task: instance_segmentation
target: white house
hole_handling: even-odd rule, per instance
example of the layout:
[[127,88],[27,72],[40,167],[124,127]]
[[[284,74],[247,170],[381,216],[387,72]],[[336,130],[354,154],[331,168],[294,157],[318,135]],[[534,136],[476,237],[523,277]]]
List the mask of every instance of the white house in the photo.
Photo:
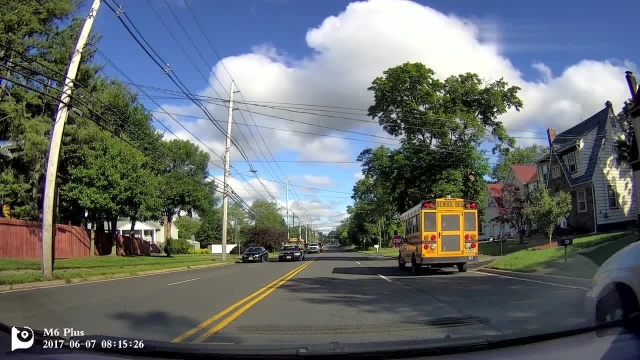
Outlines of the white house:
[[624,132],[618,119],[613,110],[611,102],[607,101],[604,108],[589,118],[559,134],[552,128],[548,129],[548,135],[551,152],[539,160],[537,174],[553,194],[563,191],[571,193],[573,208],[567,220],[568,226],[579,232],[599,232],[630,227],[636,222],[636,203],[634,195],[633,173],[630,165],[621,159],[617,146],[617,140],[624,136]]
[[[135,223],[134,233],[135,237],[142,238],[153,244],[161,243],[164,242],[164,226],[159,222],[148,221],[144,222],[139,221]],[[117,233],[124,235],[129,235],[131,232],[131,222],[127,219],[120,219],[117,224]],[[174,239],[178,239],[179,229],[171,222],[170,238]]]

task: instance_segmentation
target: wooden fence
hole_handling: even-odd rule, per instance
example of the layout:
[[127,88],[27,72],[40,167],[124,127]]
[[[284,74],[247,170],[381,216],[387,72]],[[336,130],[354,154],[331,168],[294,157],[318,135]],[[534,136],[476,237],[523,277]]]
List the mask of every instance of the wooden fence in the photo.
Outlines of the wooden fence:
[[[38,222],[30,222],[21,220],[0,218],[0,258],[27,259],[40,259],[42,255],[42,225]],[[90,233],[82,227],[58,224],[56,228],[54,242],[54,259],[76,258],[90,256]],[[128,236],[117,235],[116,246],[116,254],[120,256],[131,255],[148,255],[158,247],[146,241],[141,239]],[[104,233],[96,233],[94,239],[94,256],[111,255],[113,235]]]

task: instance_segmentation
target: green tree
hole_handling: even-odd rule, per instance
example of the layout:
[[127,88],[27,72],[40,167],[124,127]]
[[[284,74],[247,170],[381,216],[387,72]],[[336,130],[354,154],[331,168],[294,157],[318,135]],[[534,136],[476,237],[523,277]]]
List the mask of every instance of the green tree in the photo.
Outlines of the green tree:
[[561,192],[555,196],[551,196],[548,189],[540,182],[536,189],[532,193],[530,199],[530,205],[523,210],[523,214],[529,219],[535,220],[540,224],[544,224],[549,238],[549,243],[552,242],[553,231],[557,223],[569,215],[572,209],[572,204],[571,195],[566,192]]
[[511,166],[516,164],[523,165],[528,165],[535,164],[536,160],[548,153],[548,147],[533,144],[527,147],[517,147],[508,150],[501,153],[497,162],[492,169],[492,178],[498,182],[503,182],[508,174]]
[[195,212],[206,218],[208,213],[213,211],[216,200],[214,194],[216,187],[214,182],[207,180],[209,176],[207,167],[210,160],[209,154],[201,150],[194,144],[186,140],[174,139],[163,143],[162,148],[166,157],[162,163],[161,174],[159,180],[159,185],[161,197],[163,222],[165,227],[165,241],[170,241],[168,230],[173,217],[181,211],[185,211],[191,217]]
[[195,239],[199,242],[201,247],[204,248],[212,244],[220,244],[222,235],[222,212],[219,207],[205,213],[201,224],[195,234]]
[[282,229],[286,231],[286,223],[281,213],[279,207],[275,202],[263,200],[255,200],[251,205],[248,216],[254,227],[263,228]]
[[179,230],[179,239],[187,240],[191,239],[191,237],[195,235],[202,223],[202,219],[193,218],[186,216],[181,216],[174,220],[174,224]]

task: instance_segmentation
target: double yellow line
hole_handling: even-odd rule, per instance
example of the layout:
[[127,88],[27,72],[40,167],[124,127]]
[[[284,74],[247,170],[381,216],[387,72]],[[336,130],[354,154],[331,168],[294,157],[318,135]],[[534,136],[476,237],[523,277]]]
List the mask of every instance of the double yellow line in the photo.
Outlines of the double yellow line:
[[212,335],[221,330],[237,318],[254,305],[260,301],[303,270],[313,262],[313,260],[304,263],[288,273],[248,296],[233,304],[224,310],[206,320],[197,326],[187,331],[181,335],[173,339],[172,342],[181,342],[199,332],[205,329],[218,320],[240,307],[240,308],[208,330],[196,338],[193,342],[200,343]]

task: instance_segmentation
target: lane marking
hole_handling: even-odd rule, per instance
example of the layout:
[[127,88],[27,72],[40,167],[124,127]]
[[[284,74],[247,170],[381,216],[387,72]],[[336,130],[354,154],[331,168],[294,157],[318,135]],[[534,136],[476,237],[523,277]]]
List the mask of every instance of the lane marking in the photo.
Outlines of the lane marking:
[[279,279],[277,284],[276,284],[267,291],[262,294],[236,311],[231,315],[213,327],[193,341],[195,343],[201,343],[209,337],[221,330],[245,312],[254,305],[266,297],[273,292],[279,287],[284,284],[289,280],[302,271],[311,264],[313,260],[308,262],[302,266],[298,268],[291,274],[284,278]]
[[377,274],[378,276],[385,280],[389,282],[393,282],[392,280],[380,274]]
[[174,285],[188,282],[198,280],[201,278],[194,278],[192,279],[186,280],[172,283],[168,284],[167,285],[167,286],[171,286]]
[[212,316],[195,327],[187,331],[181,335],[173,339],[171,342],[180,342],[200,331],[236,308],[267,290],[271,286],[272,286],[282,279],[293,273],[299,269],[305,267],[306,263],[295,268],[281,277],[261,288],[255,292],[240,300],[230,306],[217,314]]
[[[87,281],[82,281],[66,284],[56,284],[52,285],[29,288],[11,289],[0,291],[0,294],[12,293],[14,292],[31,291],[61,287],[80,285],[86,285],[96,283],[113,281],[133,279],[143,277],[161,275],[165,275],[171,273],[175,273],[187,271],[195,271],[231,265],[233,263],[224,263],[222,264],[214,264],[209,266],[196,268],[188,269],[171,270],[170,268],[165,271],[160,272],[156,273],[146,274],[142,274],[130,276],[125,276],[108,279],[93,280]],[[19,283],[14,285],[20,285]]]
[[521,278],[504,275],[495,274],[491,273],[480,272],[472,270],[469,272],[473,272],[478,274],[494,276],[511,279],[523,281],[543,284],[548,285],[561,287],[574,289],[578,289],[587,291],[591,290],[589,288],[559,284],[537,280]]
[[362,264],[360,262],[355,262],[360,265]]

